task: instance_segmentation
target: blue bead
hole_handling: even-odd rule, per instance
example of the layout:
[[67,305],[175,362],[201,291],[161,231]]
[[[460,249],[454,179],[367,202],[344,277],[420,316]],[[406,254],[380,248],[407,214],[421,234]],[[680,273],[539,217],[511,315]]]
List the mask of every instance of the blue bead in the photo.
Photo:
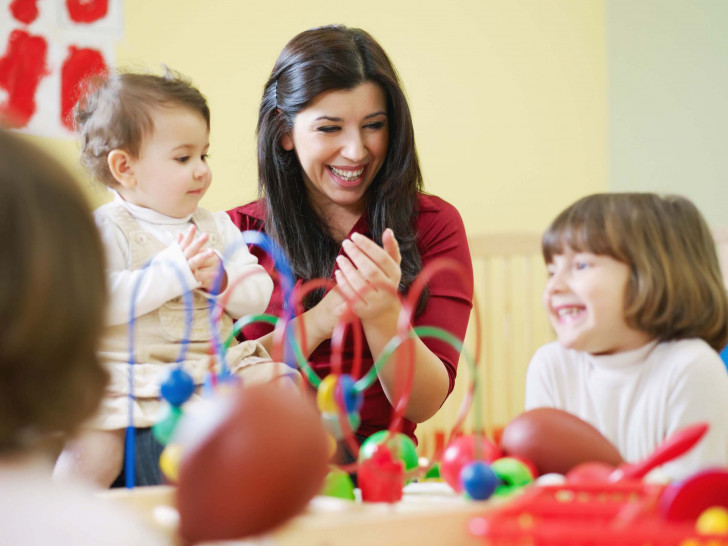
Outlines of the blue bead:
[[363,400],[362,393],[358,391],[354,388],[355,382],[351,376],[343,373],[339,378],[337,389],[341,389],[342,396],[345,406],[346,412],[349,413],[358,412],[361,407]]
[[486,500],[492,495],[500,481],[495,473],[488,464],[481,461],[475,461],[463,467],[460,473],[460,479],[464,490],[471,499],[478,500]]
[[181,406],[184,402],[188,400],[193,393],[195,389],[194,381],[190,375],[180,367],[175,367],[170,372],[168,376],[161,385],[160,390],[161,395],[171,406]]

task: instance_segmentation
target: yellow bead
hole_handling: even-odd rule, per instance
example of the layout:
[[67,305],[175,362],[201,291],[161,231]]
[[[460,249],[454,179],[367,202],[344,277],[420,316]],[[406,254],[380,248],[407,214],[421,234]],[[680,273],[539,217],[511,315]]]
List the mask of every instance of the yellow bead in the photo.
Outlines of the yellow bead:
[[332,373],[322,380],[317,392],[317,403],[319,408],[322,413],[337,413],[337,406],[335,398],[335,392],[338,381],[338,377]]
[[170,482],[175,483],[177,482],[179,475],[179,468],[183,452],[182,446],[179,444],[170,444],[165,447],[160,456],[159,465],[160,469],[164,475]]
[[336,439],[331,435],[327,433],[327,436],[329,444],[329,457],[333,457],[336,452],[338,444]]
[[698,518],[696,522],[696,531],[700,534],[728,534],[728,509],[721,506],[714,506],[703,511]]

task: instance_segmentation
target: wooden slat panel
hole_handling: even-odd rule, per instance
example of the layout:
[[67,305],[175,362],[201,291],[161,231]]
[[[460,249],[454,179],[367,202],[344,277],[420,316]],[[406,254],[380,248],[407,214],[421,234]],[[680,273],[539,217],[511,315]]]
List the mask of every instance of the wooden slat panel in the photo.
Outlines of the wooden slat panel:
[[[478,379],[483,392],[482,415],[488,436],[523,410],[525,375],[529,359],[537,347],[553,339],[553,334],[541,306],[541,295],[546,278],[540,247],[541,235],[536,233],[512,232],[474,236],[468,240],[473,261],[476,300],[481,313],[483,342]],[[438,414],[418,427],[418,435],[423,447],[422,454],[428,456],[435,432],[449,434],[471,379],[471,374],[465,362],[461,360],[455,389]],[[472,318],[464,345],[472,351],[475,347],[474,322]]]

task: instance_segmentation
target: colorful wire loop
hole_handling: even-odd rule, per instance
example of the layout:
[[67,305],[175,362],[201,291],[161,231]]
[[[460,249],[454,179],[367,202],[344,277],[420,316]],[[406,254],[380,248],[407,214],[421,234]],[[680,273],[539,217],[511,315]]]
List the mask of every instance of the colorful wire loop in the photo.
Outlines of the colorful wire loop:
[[192,301],[192,293],[184,277],[183,273],[177,265],[172,262],[166,261],[155,262],[151,261],[141,268],[141,272],[133,286],[130,308],[130,316],[128,324],[129,333],[128,380],[128,423],[125,436],[125,485],[129,490],[135,486],[135,431],[133,414],[135,398],[134,391],[134,366],[135,362],[134,349],[134,338],[136,315],[136,303],[141,283],[152,266],[157,266],[169,268],[174,272],[183,290],[182,296],[185,310],[185,319],[184,334],[180,344],[180,352],[176,361],[177,365],[181,367],[186,355],[194,316]]

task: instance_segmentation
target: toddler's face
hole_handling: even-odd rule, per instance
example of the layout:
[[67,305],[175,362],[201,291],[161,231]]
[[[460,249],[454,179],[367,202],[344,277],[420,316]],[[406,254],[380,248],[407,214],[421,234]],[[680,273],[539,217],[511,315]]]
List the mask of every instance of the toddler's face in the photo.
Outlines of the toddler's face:
[[625,294],[630,272],[629,266],[606,255],[598,255],[586,252],[576,252],[567,248],[563,254],[555,255],[547,268],[550,276],[543,294],[543,303],[559,341],[564,347],[594,354],[608,354],[636,349],[649,341],[649,336],[644,332],[630,328],[624,320]]
[[152,134],[144,136],[138,158],[131,160],[134,183],[131,187],[123,188],[122,195],[128,201],[137,205],[153,209],[168,216],[180,218],[192,214],[211,183],[211,170],[207,163],[207,153],[209,146],[209,130],[202,115],[188,108],[174,106],[157,108],[151,113],[154,126]]

